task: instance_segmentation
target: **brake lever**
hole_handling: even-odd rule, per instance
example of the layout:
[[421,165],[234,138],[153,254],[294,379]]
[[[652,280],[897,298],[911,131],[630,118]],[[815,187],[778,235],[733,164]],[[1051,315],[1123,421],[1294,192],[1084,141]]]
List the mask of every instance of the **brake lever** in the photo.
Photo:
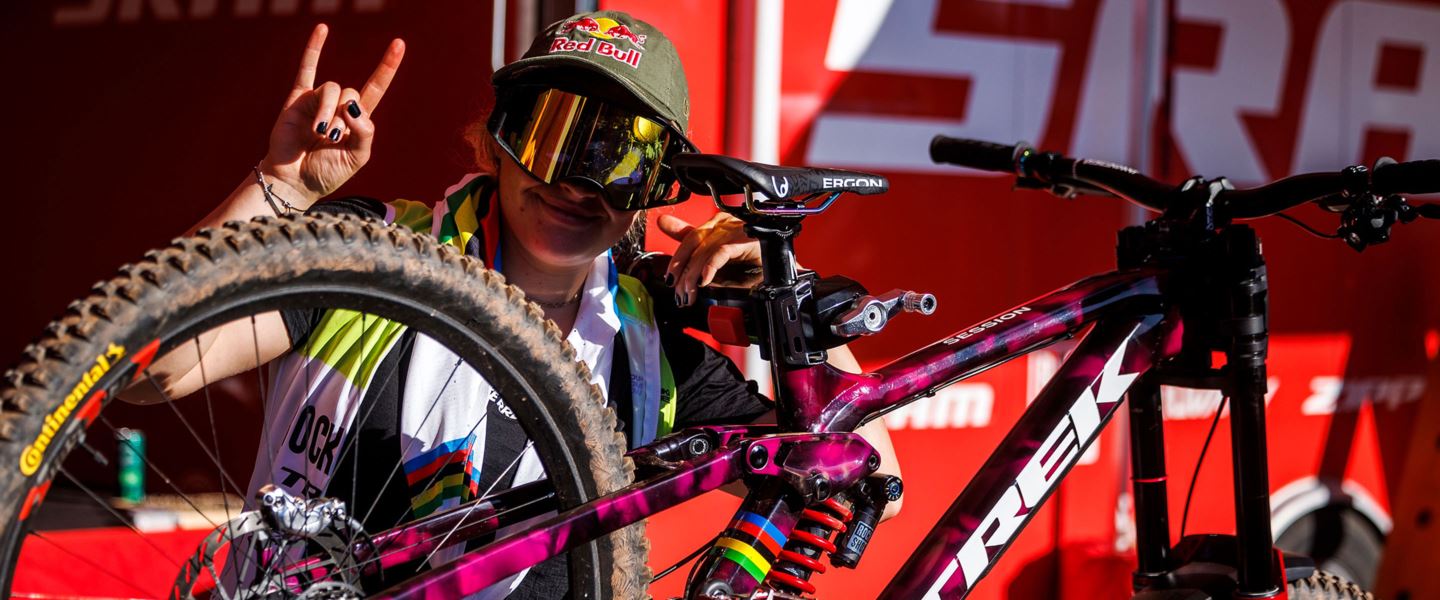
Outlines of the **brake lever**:
[[1343,193],[1338,193],[1323,197],[1314,202],[1325,211],[1333,213],[1342,213],[1349,207],[1352,202],[1351,197]]
[[1078,196],[1117,197],[1113,193],[1102,189],[1070,181],[1051,183],[1045,182],[1033,177],[1017,177],[1014,182],[1014,189],[1027,189],[1042,190],[1064,199],[1073,199]]

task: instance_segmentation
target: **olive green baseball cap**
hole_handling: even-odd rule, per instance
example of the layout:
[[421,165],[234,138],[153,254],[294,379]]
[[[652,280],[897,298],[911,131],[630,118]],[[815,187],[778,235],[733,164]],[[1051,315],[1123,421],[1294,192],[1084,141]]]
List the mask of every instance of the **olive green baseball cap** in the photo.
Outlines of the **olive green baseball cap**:
[[[679,56],[670,40],[654,27],[621,11],[599,11],[579,14],[552,24],[542,31],[522,58],[496,71],[491,81],[498,89],[509,84],[542,84],[579,90],[612,88],[614,84],[662,119],[683,136],[687,130],[690,111],[687,82]],[[603,81],[587,82],[585,78],[597,76]]]

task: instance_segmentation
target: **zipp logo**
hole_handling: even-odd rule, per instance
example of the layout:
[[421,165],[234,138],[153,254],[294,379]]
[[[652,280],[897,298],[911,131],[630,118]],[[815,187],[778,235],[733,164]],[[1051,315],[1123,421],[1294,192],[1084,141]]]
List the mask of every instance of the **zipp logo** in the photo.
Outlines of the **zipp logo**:
[[1027,517],[1035,511],[1066,470],[1092,441],[1101,424],[1102,406],[1107,409],[1119,400],[1139,373],[1120,373],[1120,367],[1129,344],[1128,336],[1109,358],[1096,380],[1081,393],[1045,440],[1040,445],[996,504],[992,507],[925,595],[926,599],[939,599],[941,589],[945,587],[957,569],[964,573],[966,589],[972,588],[991,562],[989,549],[1003,547],[1011,541]]
[[852,178],[836,178],[822,177],[822,186],[827,188],[834,187],[885,187],[884,180],[876,178],[864,178],[860,177]]

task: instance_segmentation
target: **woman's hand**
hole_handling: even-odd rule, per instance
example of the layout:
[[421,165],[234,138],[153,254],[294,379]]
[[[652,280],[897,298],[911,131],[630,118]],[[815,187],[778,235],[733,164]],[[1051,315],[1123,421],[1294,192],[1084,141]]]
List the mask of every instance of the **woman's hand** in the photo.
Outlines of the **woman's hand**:
[[[328,81],[316,88],[314,83],[322,48],[328,33],[327,25],[320,24],[313,30],[303,54],[295,83],[272,130],[267,155],[260,165],[268,180],[290,187],[289,193],[301,195],[296,204],[306,206],[334,191],[355,174],[369,160],[374,134],[374,125],[370,118],[392,80],[403,58],[405,47],[403,40],[393,40],[362,90],[343,88],[336,82]],[[277,194],[284,198],[287,190],[277,189]]]
[[656,223],[663,233],[680,242],[670,263],[665,282],[676,289],[676,303],[684,307],[695,301],[697,288],[710,284],[720,268],[731,262],[760,266],[760,243],[745,234],[743,221],[722,211],[701,225],[694,226],[673,215],[662,215]]

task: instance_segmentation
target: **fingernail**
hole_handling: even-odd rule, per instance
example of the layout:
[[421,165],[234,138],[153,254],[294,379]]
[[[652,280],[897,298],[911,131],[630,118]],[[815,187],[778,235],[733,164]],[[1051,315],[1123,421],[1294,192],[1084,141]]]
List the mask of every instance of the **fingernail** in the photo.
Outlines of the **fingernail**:
[[665,286],[669,287],[673,287],[675,279],[672,273],[666,273],[663,280]]
[[681,306],[683,305],[680,294],[678,292],[674,294],[674,301],[677,306]]
[[361,115],[361,110],[356,102],[353,100],[348,103],[347,107],[347,111],[352,118],[359,118]]
[[330,131],[329,138],[332,142],[338,142],[340,138],[341,132],[340,128],[335,128]]
[[328,122],[321,122],[317,125],[316,132],[319,134],[325,134],[328,126]]

